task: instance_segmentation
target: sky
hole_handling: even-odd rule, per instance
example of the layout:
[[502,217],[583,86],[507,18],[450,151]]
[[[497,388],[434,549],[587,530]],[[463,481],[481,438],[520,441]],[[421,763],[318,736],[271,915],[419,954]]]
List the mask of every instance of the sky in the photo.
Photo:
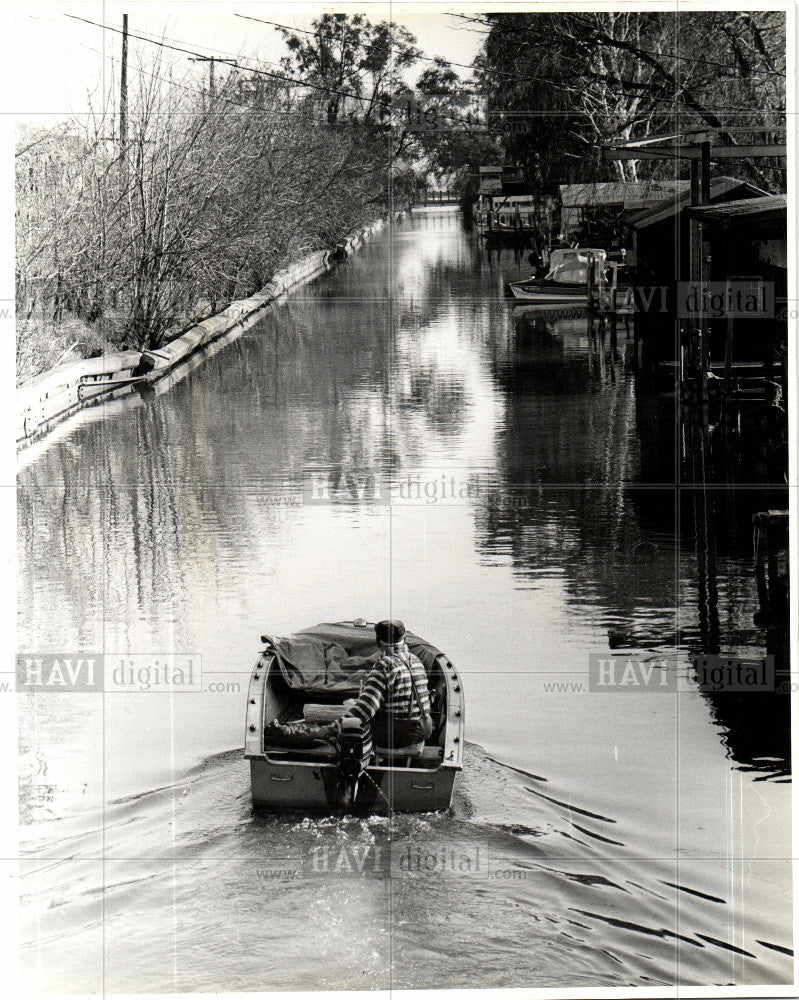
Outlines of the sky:
[[[208,55],[251,58],[257,55],[261,61],[277,64],[286,50],[277,28],[235,16],[240,14],[277,22],[293,28],[310,28],[312,20],[331,5],[300,3],[225,3],[190,0],[155,3],[139,0],[117,3],[87,0],[69,2],[49,1],[26,3],[2,3],[0,10],[8,41],[6,52],[13,54],[11,63],[6,62],[5,112],[40,126],[88,111],[90,106],[99,107],[103,93],[117,92],[120,66],[122,13],[128,13],[130,34],[140,33]],[[421,3],[402,8],[380,2],[345,5],[348,13],[362,12],[373,22],[391,19],[413,32],[423,53],[470,65],[478,51],[485,33],[475,25],[441,13],[433,13]],[[163,57],[172,63],[178,79],[199,85],[207,79],[208,65],[190,62],[187,55],[162,50]],[[157,47],[132,38],[129,49],[131,66],[135,65],[137,53],[152,56]],[[420,63],[409,72],[411,83],[428,64]],[[81,18],[118,30],[114,31],[84,23],[73,18]]]

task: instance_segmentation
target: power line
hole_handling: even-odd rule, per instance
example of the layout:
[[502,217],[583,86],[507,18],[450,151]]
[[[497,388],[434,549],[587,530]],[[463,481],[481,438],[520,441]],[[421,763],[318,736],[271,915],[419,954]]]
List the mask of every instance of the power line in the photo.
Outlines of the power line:
[[[322,33],[293,27],[276,22],[239,14],[233,14],[237,17],[273,26],[285,30],[294,31],[314,37],[323,37]],[[441,61],[450,66],[454,66],[468,70],[474,74],[474,66],[459,63],[434,57],[429,57],[419,54],[418,59],[439,65]],[[577,88],[569,88],[564,85],[559,85],[547,78],[527,78],[531,79],[539,79],[544,82],[549,82],[555,87],[570,93],[574,92]],[[497,70],[496,74],[518,80],[518,75],[508,72]]]
[[[319,37],[319,33],[307,31],[303,29],[298,29],[290,28],[290,26],[277,24],[276,22],[266,21],[261,19],[234,13],[234,16],[240,18],[274,26],[280,28],[284,28],[287,30],[296,31],[316,37]],[[360,84],[361,78],[356,68],[354,70],[346,74],[345,79],[351,81],[355,80]]]
[[203,55],[189,57],[192,62],[209,62],[209,92],[211,103],[215,100],[216,95],[215,80],[215,63],[226,64],[235,68],[239,65],[236,59],[222,59],[215,55],[207,56]]
[[[490,71],[492,75],[506,77],[518,82],[543,82],[567,94],[582,93],[582,87],[570,87],[564,84],[555,82],[551,77],[529,76],[521,77],[515,73],[492,68]],[[313,37],[323,37],[322,33],[294,27],[268,20],[235,13],[235,17],[265,24],[290,31],[295,31]],[[745,113],[761,113],[752,109],[728,105],[704,104],[707,108],[715,110],[733,111]],[[660,97],[649,95],[651,101],[673,105],[679,99],[678,95],[671,97]],[[646,90],[648,85],[644,83],[638,83],[634,81],[612,81],[618,82],[623,86],[634,86],[642,90]],[[447,65],[467,69],[474,74],[476,68],[464,64],[442,59]],[[490,23],[472,18],[465,15],[451,14],[451,16],[486,25]],[[418,59],[439,64],[439,58],[419,55]],[[515,32],[500,25],[491,25],[501,30],[514,34]],[[531,116],[542,114],[554,114],[551,112],[527,112]],[[319,88],[332,93],[336,91]],[[648,50],[638,49],[643,52]]]
[[[252,67],[240,64],[237,68],[243,71],[273,79],[295,86],[303,87],[329,95],[333,94],[369,104],[373,103],[371,98],[334,88],[301,80],[258,67]],[[169,44],[138,34],[129,33],[129,36],[159,47],[175,51],[188,56],[200,56],[203,54],[182,46]],[[456,115],[439,112],[440,118],[470,127],[479,127],[481,130],[503,132],[500,126],[493,127],[488,123],[465,119]],[[518,77],[514,74],[504,73],[519,82],[540,81],[569,94],[582,93],[581,88],[559,84],[549,78],[543,77]],[[506,115],[521,114],[525,117],[543,117],[556,115],[570,117],[581,114],[577,108],[560,112],[540,111],[526,111],[522,113],[499,112]],[[753,109],[736,107],[729,105],[705,105],[708,110],[734,112],[746,114],[756,113]],[[122,33],[119,29],[67,13],[66,17],[118,34]],[[649,95],[651,101],[675,105],[679,100],[679,95],[675,94],[674,98],[660,98]]]
[[[300,112],[274,108],[260,108],[224,95],[220,95],[217,101],[265,115],[277,115],[289,117],[293,117],[307,121],[318,122],[319,117]],[[141,74],[164,83],[198,97],[206,96],[204,91],[181,83],[175,80],[137,67],[136,74]],[[105,52],[78,40],[74,38],[73,42],[81,47],[102,57],[108,58]],[[165,113],[172,115],[180,112],[170,111]]]
[[[301,80],[258,67],[253,67],[239,64],[237,68],[243,71],[272,78],[291,85],[303,87],[330,95],[335,95],[352,99],[370,105],[374,102],[371,98],[338,89]],[[129,32],[129,36],[145,42],[189,56],[201,56],[202,54],[182,46],[174,45],[152,39],[142,35]],[[110,25],[106,25],[70,14],[64,14],[68,18],[85,23],[103,30],[121,34],[121,30]],[[474,126],[474,122],[452,115],[441,113],[441,117],[463,124]]]
[[[306,87],[310,89],[321,91],[327,94],[335,94],[361,101],[369,101],[369,99],[353,93],[342,91],[301,80],[258,67],[247,66],[240,64],[236,67],[250,73],[264,76],[297,86]],[[204,61],[213,57],[206,56],[191,49],[157,40],[139,34],[129,33],[129,37],[137,38],[139,40],[192,57],[199,58]],[[122,33],[119,29],[70,14],[63,16],[118,34]]]
[[[332,94],[371,104],[371,99],[348,91],[300,80],[260,68],[250,67],[241,64],[237,67],[244,71],[266,76],[296,86],[306,87],[328,95]],[[130,33],[130,36],[157,46],[191,56],[201,56],[202,54],[178,45],[173,45],[138,34]],[[109,25],[105,25],[67,13],[66,17],[109,31],[120,34],[120,30]],[[579,88],[571,88],[547,78],[529,78],[529,80],[539,79],[567,93],[579,92]],[[456,123],[471,126],[479,123],[450,114],[440,113],[441,117]],[[552,112],[527,112],[533,116],[545,116]],[[504,74],[518,80],[512,73]]]
[[[272,26],[277,28],[300,33],[314,37],[324,37],[322,33],[294,27],[272,21],[241,14],[235,13],[234,16],[240,18]],[[418,60],[433,63],[437,65],[444,63],[449,66],[454,66],[472,71],[475,69],[471,66],[440,57],[434,57],[426,56],[420,53],[417,57]]]
[[[217,96],[217,101],[226,104],[269,116],[274,115],[293,118],[318,124],[320,120],[319,116],[304,113],[300,111],[275,108],[260,108],[251,104],[243,102],[223,93]],[[179,82],[175,80],[139,67],[135,70],[137,75],[143,75],[189,93],[198,97],[206,97],[206,92]],[[76,39],[72,39],[73,43],[104,58],[111,58],[105,52]],[[182,113],[172,110],[163,114],[172,115]],[[154,39],[144,38],[143,40],[158,44]],[[472,125],[480,125],[480,122],[468,122]],[[27,15],[35,20],[41,20],[31,15]]]
[[[241,51],[235,52],[217,47],[212,48],[197,42],[192,43],[198,50],[205,50],[206,54],[214,56],[217,61],[223,61],[220,56],[230,57],[238,60],[241,56]],[[143,30],[142,34],[148,41],[157,42],[164,40],[180,44],[182,40],[164,34],[154,38],[151,33]]]

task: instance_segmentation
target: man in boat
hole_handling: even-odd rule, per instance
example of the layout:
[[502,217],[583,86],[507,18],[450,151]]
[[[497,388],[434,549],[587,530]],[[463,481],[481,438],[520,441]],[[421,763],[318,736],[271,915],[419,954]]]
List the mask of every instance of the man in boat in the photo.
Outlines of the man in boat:
[[372,740],[376,747],[390,749],[407,747],[424,742],[432,734],[432,721],[426,671],[422,663],[409,649],[405,641],[405,627],[401,621],[381,621],[374,627],[380,658],[368,676],[360,695],[354,704],[349,707],[346,718],[354,718],[371,728]]

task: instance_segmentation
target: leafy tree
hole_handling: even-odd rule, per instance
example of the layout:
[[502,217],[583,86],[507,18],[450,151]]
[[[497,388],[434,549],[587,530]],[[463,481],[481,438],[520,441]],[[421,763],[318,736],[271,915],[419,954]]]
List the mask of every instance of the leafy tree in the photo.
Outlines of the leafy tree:
[[408,144],[423,170],[440,179],[445,177],[448,183],[460,192],[464,201],[472,201],[476,191],[479,165],[494,162],[503,155],[497,131],[489,127],[479,106],[479,98],[472,84],[463,81],[445,60],[438,59],[418,77],[409,112],[415,116],[414,128],[407,133]]
[[[784,16],[778,12],[710,12],[681,12],[673,15],[612,13],[572,15],[559,23],[559,37],[573,48],[588,67],[582,105],[591,119],[593,135],[617,139],[644,138],[651,131],[677,131],[706,126],[718,132],[723,142],[734,145],[740,141],[739,127],[751,125],[754,132],[744,142],[752,142],[755,131],[778,128],[784,121],[785,44]],[[749,162],[738,166],[759,183],[779,182],[773,166]],[[592,103],[599,115],[591,115]]]
[[[610,179],[615,171],[619,179],[633,179],[665,168],[646,162],[610,165],[598,156],[601,141],[641,139],[658,132],[678,132],[705,127],[717,131],[725,142],[748,144],[756,134],[785,126],[785,16],[779,11],[684,11],[673,13],[607,11],[546,14],[497,14],[478,19],[490,28],[476,66],[479,86],[490,115],[512,115],[529,122],[529,129],[505,142],[506,155],[520,163],[535,188],[554,192],[557,183]],[[736,164],[736,171],[766,186],[780,188],[786,179],[779,164],[747,161]],[[741,127],[752,126],[752,134],[741,133]]]
[[367,123],[375,121],[379,107],[390,101],[395,92],[402,86],[401,71],[415,63],[420,54],[413,35],[404,28],[384,21],[374,25],[363,15],[325,14],[313,23],[313,32],[302,35],[280,28],[291,54],[283,58],[282,64],[287,71],[295,73],[312,87],[325,94],[327,120],[330,125],[336,123],[348,104],[351,116]]
[[579,82],[566,70],[564,46],[553,44],[553,31],[559,15],[499,14],[490,17],[491,28],[475,66],[479,90],[484,97],[488,121],[507,124],[508,131],[503,142],[506,158],[521,167],[530,186],[537,194],[556,193],[558,184],[584,178],[586,148],[581,133],[582,123],[578,108]]

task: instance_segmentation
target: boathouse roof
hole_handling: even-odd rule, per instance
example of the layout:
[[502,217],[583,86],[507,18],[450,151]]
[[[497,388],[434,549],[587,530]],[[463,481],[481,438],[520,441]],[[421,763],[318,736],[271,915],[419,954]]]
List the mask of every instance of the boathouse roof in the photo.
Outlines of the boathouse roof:
[[517,195],[532,194],[524,183],[520,171],[515,167],[506,164],[505,166],[479,166],[480,182],[478,190],[479,195]]
[[689,189],[689,182],[685,180],[648,180],[636,182],[604,182],[581,184],[560,185],[559,189],[561,204],[566,208],[577,208],[599,206],[617,206],[627,210],[640,210],[661,202],[677,193]]
[[756,224],[785,221],[787,213],[787,196],[782,193],[736,200],[713,205],[695,206],[686,209],[686,215],[708,222],[733,223],[739,222]]
[[[633,219],[633,224],[637,230],[644,229],[679,213],[690,206],[691,198],[690,185],[680,192],[665,199],[659,204],[642,212]],[[717,201],[729,196],[727,201],[757,198],[767,195],[765,191],[748,182],[729,176],[720,176],[710,180],[710,202]]]

